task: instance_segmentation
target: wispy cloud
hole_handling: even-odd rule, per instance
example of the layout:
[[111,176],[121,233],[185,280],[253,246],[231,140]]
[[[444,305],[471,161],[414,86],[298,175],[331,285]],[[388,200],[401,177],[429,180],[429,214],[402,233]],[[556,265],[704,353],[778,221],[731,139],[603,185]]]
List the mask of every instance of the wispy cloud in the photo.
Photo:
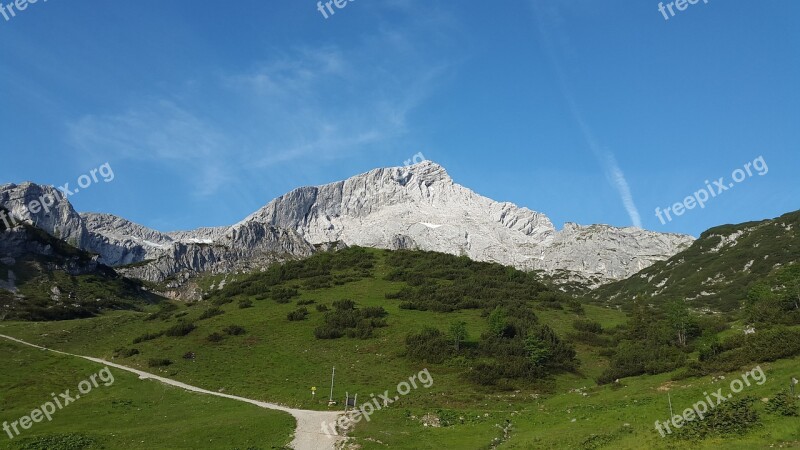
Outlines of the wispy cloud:
[[207,120],[197,116],[168,100],[151,100],[135,106],[122,113],[113,115],[87,115],[69,124],[69,141],[78,149],[88,154],[97,155],[94,159],[126,159],[136,161],[150,161],[186,170],[186,175],[198,181],[193,192],[207,196],[232,179],[226,168],[226,151],[231,148],[229,140]]
[[[374,34],[347,47],[329,45],[297,47],[290,50],[268,50],[262,60],[253,61],[249,69],[198,78],[174,87],[174,96],[143,101],[115,114],[88,114],[69,123],[69,141],[79,150],[169,166],[183,171],[186,178],[197,180],[197,194],[212,195],[224,182],[246,183],[247,170],[256,177],[257,170],[280,164],[319,162],[349,157],[382,147],[409,134],[409,114],[427,99],[449,67],[446,45],[430,45],[430,36],[441,32],[429,18],[405,24],[403,28],[378,26]],[[419,27],[426,27],[426,33],[419,32]],[[424,42],[419,36],[429,36]]]
[[[536,0],[532,0],[532,4],[544,50],[548,54],[560,85],[561,90],[571,115],[576,122],[585,141],[595,157],[603,168],[606,178],[618,192],[623,205],[635,227],[642,227],[641,217],[635,204],[630,187],[612,152],[604,150],[599,144],[592,131],[584,119],[572,92],[558,55],[569,53],[571,49],[567,35],[561,31],[562,19],[558,12],[557,5]],[[557,48],[560,53],[555,53]]]

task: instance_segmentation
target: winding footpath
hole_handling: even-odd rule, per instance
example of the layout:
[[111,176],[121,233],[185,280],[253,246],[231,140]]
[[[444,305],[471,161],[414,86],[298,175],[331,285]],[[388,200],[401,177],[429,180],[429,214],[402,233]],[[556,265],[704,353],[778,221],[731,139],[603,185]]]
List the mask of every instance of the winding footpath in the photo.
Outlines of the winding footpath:
[[0,334],[0,338],[2,338],[39,349],[73,357],[80,358],[136,374],[143,380],[150,379],[193,392],[226,398],[255,405],[263,408],[285,412],[290,414],[295,418],[297,423],[294,440],[289,445],[295,450],[334,450],[342,438],[338,436],[325,435],[322,430],[322,423],[334,423],[342,413],[338,412],[315,411],[290,408],[275,404],[212,391],[193,386],[136,369],[111,362],[98,358],[72,354],[40,346],[12,337]]

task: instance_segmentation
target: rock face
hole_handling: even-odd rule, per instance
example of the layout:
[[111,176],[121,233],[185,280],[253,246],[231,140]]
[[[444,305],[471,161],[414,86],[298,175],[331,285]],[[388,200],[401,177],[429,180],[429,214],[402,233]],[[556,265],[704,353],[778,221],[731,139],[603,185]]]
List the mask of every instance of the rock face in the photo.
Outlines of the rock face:
[[[8,210],[13,217],[7,220],[24,221],[45,231],[50,235],[66,241],[76,247],[83,248],[87,245],[90,238],[88,231],[79,214],[74,210],[69,202],[62,198],[58,190],[49,186],[42,186],[28,182],[19,185],[11,184],[0,185],[0,206]],[[44,208],[42,204],[49,205]]]
[[[235,270],[259,270],[277,261],[310,256],[315,251],[314,247],[292,230],[283,230],[264,224],[255,224],[233,231],[229,227],[200,229],[193,232],[162,233],[110,214],[76,213],[67,199],[62,199],[54,188],[29,183],[19,185],[9,184],[0,186],[0,205],[10,211],[13,216],[8,222],[22,222],[36,226],[52,236],[59,238],[80,249],[99,255],[97,262],[117,268],[119,273],[131,277],[158,282],[174,276],[183,281],[196,273],[224,273]],[[49,195],[47,202],[53,204],[46,210],[34,207],[32,202]],[[0,247],[3,256],[11,254],[10,248]]]
[[141,264],[120,268],[119,272],[129,277],[157,281],[161,281],[179,273],[181,277],[178,282],[184,281],[195,273],[226,273],[237,270],[246,271],[262,270],[271,264],[289,259],[307,257],[314,253],[314,247],[292,230],[280,229],[262,224],[253,224],[238,230],[232,231],[213,242],[192,242],[195,238],[173,242],[165,251],[153,251],[160,255],[154,260]]
[[577,281],[595,287],[609,282],[627,278],[657,262],[662,261],[689,247],[695,239],[690,236],[652,232],[633,227],[618,228],[605,225],[580,226],[569,222],[546,247],[545,257],[536,267],[563,281]]
[[426,161],[407,168],[377,169],[347,180],[322,186],[300,188],[274,200],[233,228],[243,227],[253,223],[264,223],[295,230],[312,244],[341,241],[349,245],[394,249],[404,248],[428,250],[467,256],[475,260],[496,262],[526,270],[541,270],[562,280],[587,282],[592,286],[628,277],[657,261],[666,259],[689,246],[694,240],[691,236],[657,233],[634,228],[619,228],[603,225],[581,226],[570,224],[558,232],[546,215],[507,203],[495,202],[455,183],[440,165]]
[[257,269],[278,260],[309,256],[318,248],[352,245],[390,249],[419,249],[467,256],[475,260],[495,262],[525,270],[540,270],[561,281],[579,281],[593,286],[627,277],[688,247],[694,240],[691,236],[657,233],[634,228],[619,228],[603,225],[581,226],[570,224],[558,232],[546,215],[511,204],[493,201],[455,183],[440,165],[426,161],[409,167],[378,169],[338,182],[316,187],[298,188],[274,200],[239,223],[230,227],[202,228],[194,231],[162,233],[109,214],[77,214],[66,200],[57,202],[48,215],[33,214],[22,205],[53,188],[27,184],[0,186],[0,203],[53,235],[74,241],[79,248],[100,254],[100,262],[113,266],[135,264],[121,269],[125,275],[161,282],[172,275]]

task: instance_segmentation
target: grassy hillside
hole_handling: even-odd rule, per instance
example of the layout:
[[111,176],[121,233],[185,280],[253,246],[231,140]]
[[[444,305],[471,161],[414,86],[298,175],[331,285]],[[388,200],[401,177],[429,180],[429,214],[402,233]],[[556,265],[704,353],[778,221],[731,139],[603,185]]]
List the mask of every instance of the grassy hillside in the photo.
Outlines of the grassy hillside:
[[[774,398],[800,368],[800,326],[790,320],[777,329],[765,323],[752,338],[742,340],[741,323],[737,317],[702,316],[685,309],[653,308],[639,303],[630,313],[606,306],[583,305],[541,283],[535,276],[500,266],[429,252],[394,252],[354,248],[275,266],[263,273],[213,276],[200,281],[206,300],[191,304],[168,303],[142,312],[117,311],[93,318],[47,323],[0,322],[0,332],[54,348],[106,358],[209,389],[311,409],[327,409],[332,366],[336,367],[334,398],[340,408],[346,392],[359,394],[359,403],[388,390],[394,394],[399,383],[427,368],[433,381],[429,388],[420,386],[351,431],[353,442],[366,448],[636,448],[713,448],[768,444],[783,445],[800,439],[792,425],[798,419],[769,413],[761,398]],[[757,425],[738,434],[714,431],[700,441],[671,436],[661,439],[652,424],[668,418],[665,394],[670,391],[676,409],[698,399],[716,383],[711,376],[735,377],[758,364],[765,369],[768,381],[741,393],[759,399],[747,412],[757,414]],[[771,313],[784,305],[763,292],[779,293],[788,276],[760,280],[765,284],[752,303]],[[311,386],[317,387],[317,397],[311,397]]]
[[657,263],[627,279],[601,287],[591,293],[591,298],[604,304],[629,305],[635,300],[657,303],[662,303],[671,299],[685,299],[695,308],[708,308],[718,311],[734,311],[743,305],[752,284],[786,266],[800,262],[800,210],[771,220],[715,227],[703,233],[691,247],[666,261]]

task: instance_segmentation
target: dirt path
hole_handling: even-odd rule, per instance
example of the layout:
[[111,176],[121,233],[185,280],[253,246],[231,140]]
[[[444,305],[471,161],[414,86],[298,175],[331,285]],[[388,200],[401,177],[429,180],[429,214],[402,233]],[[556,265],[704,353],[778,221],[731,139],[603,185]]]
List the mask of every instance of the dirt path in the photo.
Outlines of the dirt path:
[[129,367],[92,357],[77,355],[55,350],[29,343],[19,339],[0,334],[2,338],[39,349],[74,357],[82,358],[90,361],[137,374],[141,380],[152,379],[173,386],[194,392],[221,397],[252,404],[263,408],[281,411],[291,414],[297,421],[294,440],[290,444],[294,450],[334,450],[341,438],[337,436],[330,436],[323,433],[322,426],[323,422],[334,423],[341,413],[335,412],[304,410],[290,408],[275,404],[217,392],[210,391]]

